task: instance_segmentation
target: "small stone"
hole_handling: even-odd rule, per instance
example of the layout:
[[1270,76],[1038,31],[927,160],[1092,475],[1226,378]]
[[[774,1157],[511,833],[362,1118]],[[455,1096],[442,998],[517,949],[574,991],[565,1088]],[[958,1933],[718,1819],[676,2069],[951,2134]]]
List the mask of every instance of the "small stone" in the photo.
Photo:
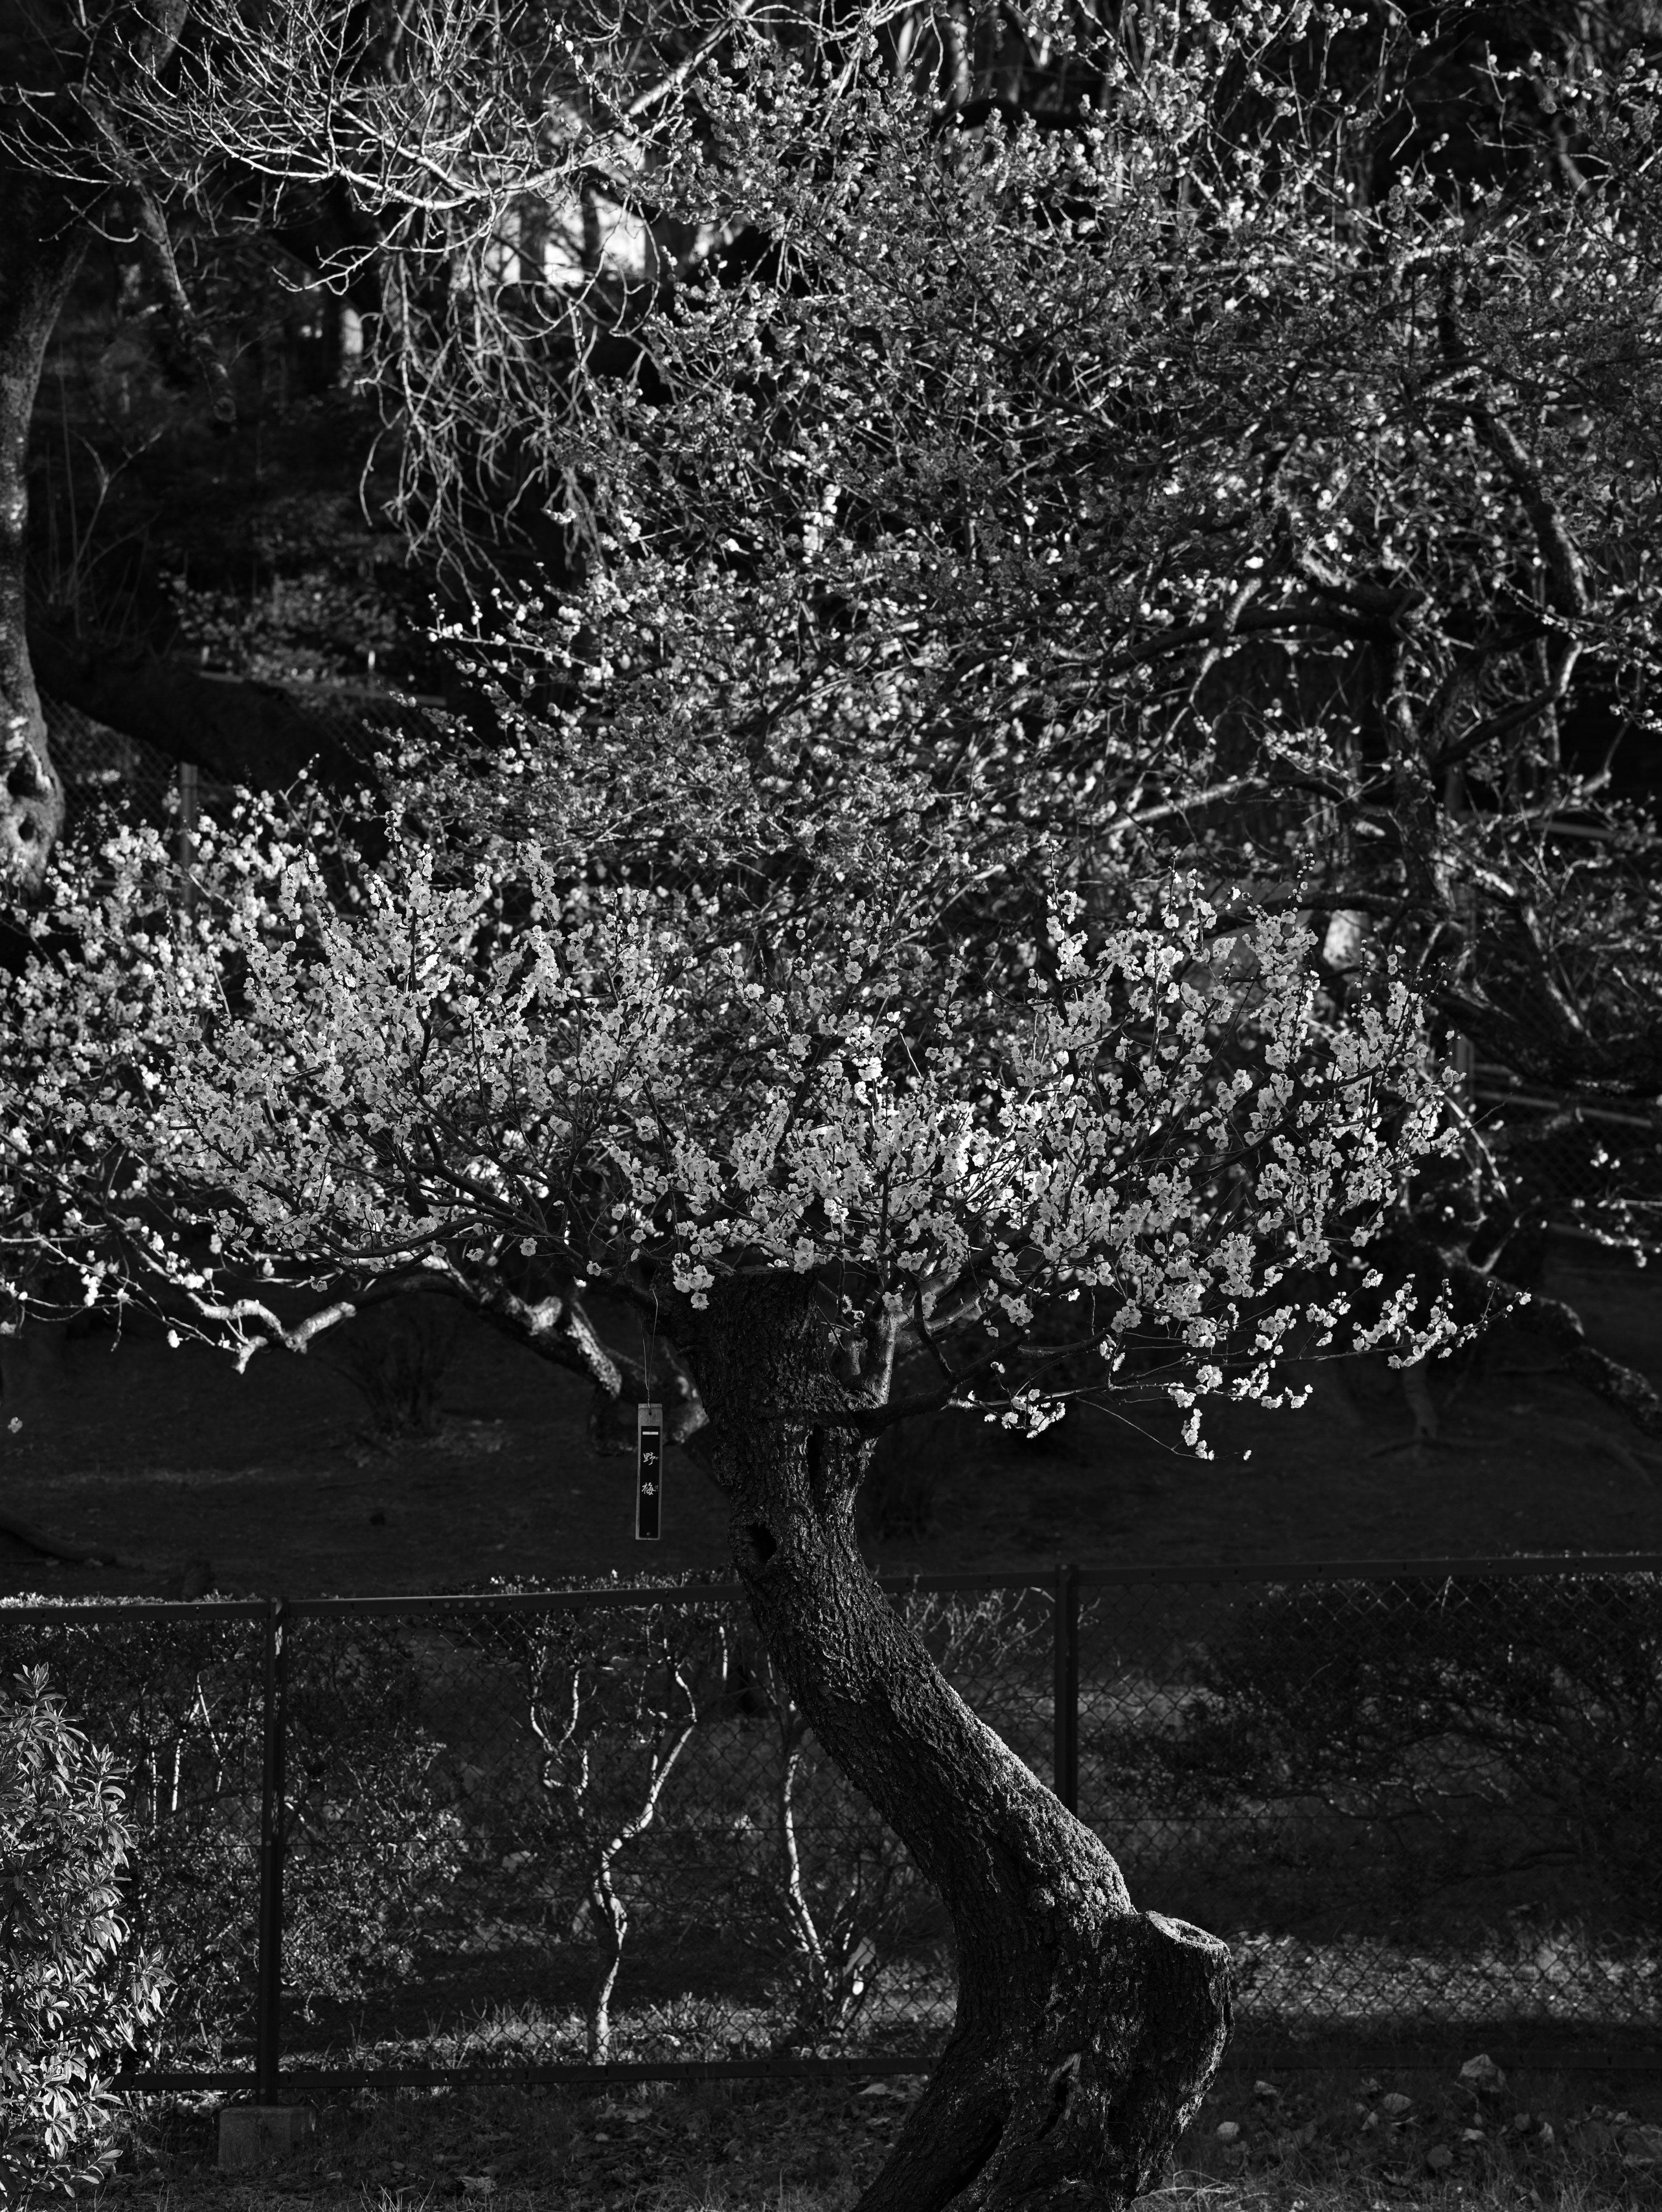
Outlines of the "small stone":
[[1520,2112],[1514,2114],[1511,2124],[1513,2133],[1523,2134],[1528,2132],[1533,2123],[1533,2116],[1526,2112]]
[[1270,2101],[1279,2101],[1282,2093],[1275,2085],[1266,2081],[1259,2080],[1254,2083],[1253,2094],[1256,2098]]
[[1434,2172],[1443,2172],[1454,2163],[1454,2152],[1446,2144],[1435,2144],[1426,2152],[1425,2163],[1428,2168]]
[[1396,2118],[1406,2113],[1411,2107],[1412,2100],[1402,2092],[1394,2092],[1385,2096],[1382,2100],[1382,2109],[1389,2116]]
[[1464,2063],[1459,2070],[1460,2080],[1478,2093],[1484,2094],[1497,2094],[1504,2088],[1507,2078],[1503,2071],[1488,2054],[1481,2054]]
[[1216,2139],[1224,2144],[1233,2144],[1239,2139],[1242,2130],[1239,2124],[1230,2120],[1226,2120],[1219,2124],[1215,2130]]
[[1482,2127],[1470,2127],[1462,2131],[1462,2141],[1470,2143],[1482,2143],[1487,2140],[1486,2132]]

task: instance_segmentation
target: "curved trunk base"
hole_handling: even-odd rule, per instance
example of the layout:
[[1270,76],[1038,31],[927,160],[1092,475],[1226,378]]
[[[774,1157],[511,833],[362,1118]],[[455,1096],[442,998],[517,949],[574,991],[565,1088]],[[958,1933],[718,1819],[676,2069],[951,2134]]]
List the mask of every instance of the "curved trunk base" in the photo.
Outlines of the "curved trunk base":
[[717,1283],[705,1308],[675,1317],[710,1423],[703,1445],[730,1505],[734,1565],[770,1657],[823,1750],[888,1822],[950,1914],[959,1964],[957,2026],[940,2066],[858,2212],[1043,2212],[1050,2206],[1125,2207],[1161,2170],[1217,2069],[1230,2032],[1229,1954],[1222,1942],[1184,1923],[1137,1911],[1106,1844],[1070,1813],[949,1683],[921,1635],[889,1605],[859,1554],[853,1507],[871,1448],[861,1431],[864,1366],[812,1284],[767,1276]]
[[1032,2212],[1087,2205],[1117,2212],[1157,2182],[1218,2069],[1230,2033],[1229,1954],[1221,1941],[1184,1922],[1117,1908],[1080,1916],[1077,1903],[1034,1900],[1031,1931],[1032,1971],[1016,1986],[977,1989],[971,1967],[959,2000],[959,2024],[883,2169],[858,2201],[855,2212]]

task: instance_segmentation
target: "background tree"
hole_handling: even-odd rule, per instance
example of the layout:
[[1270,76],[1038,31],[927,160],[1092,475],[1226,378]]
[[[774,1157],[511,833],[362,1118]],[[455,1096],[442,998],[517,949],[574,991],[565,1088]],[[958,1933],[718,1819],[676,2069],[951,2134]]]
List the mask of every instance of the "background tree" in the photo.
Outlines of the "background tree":
[[[58,271],[57,237],[116,254],[127,320],[118,349],[154,357],[166,376],[198,369],[220,434],[234,405],[255,419],[225,447],[292,466],[381,408],[384,431],[365,465],[368,511],[401,520],[422,550],[472,576],[483,556],[558,580],[591,548],[601,485],[581,459],[587,392],[595,375],[661,373],[640,325],[709,253],[731,282],[764,246],[735,186],[691,227],[655,192],[665,149],[685,129],[720,155],[702,81],[731,51],[729,27],[659,4],[631,32],[524,4],[493,10],[485,28],[457,7],[271,9],[247,0],[169,10],[165,46],[151,53],[149,15],[125,3],[103,10],[94,38],[71,11],[32,10],[7,47],[25,109],[9,137],[16,191],[41,203],[45,258]],[[1402,10],[1371,9],[1339,43],[1341,77],[1366,86],[1380,125],[1352,149],[1356,189],[1376,197],[1415,150],[1447,139],[1439,163],[1458,175],[1494,166],[1490,123],[1507,123],[1507,163],[1574,165],[1577,136],[1532,67],[1498,90],[1495,70],[1539,49],[1576,76],[1595,76],[1652,23],[1649,0],[1607,9],[1422,5],[1408,11],[1413,38],[1377,39]],[[1156,58],[1172,33],[1160,10],[1064,9],[1027,23],[1008,9],[892,6],[871,15],[878,64],[965,123],[1028,113],[1049,129],[1112,98],[1113,56]],[[286,781],[310,750],[350,776],[336,732],[281,694],[214,687],[107,635],[114,615],[131,609],[131,558],[112,567],[121,604],[68,625],[37,600],[35,643],[58,697],[171,750],[188,726],[211,774]],[[147,499],[145,454],[86,421],[84,455],[51,410],[37,427],[37,453],[61,447],[58,526],[78,541],[94,507],[115,537],[149,531],[185,485],[215,496],[174,434],[161,440]],[[285,442],[259,362],[274,332],[283,370],[302,325],[314,369],[345,371],[340,420]],[[760,35],[844,89],[862,16],[767,10]],[[1271,139],[1284,118],[1237,101],[1237,123]],[[170,609],[151,592],[149,621],[171,632]],[[83,459],[94,471],[78,503],[70,485]],[[470,118],[460,156],[453,118]]]
[[[666,19],[639,49],[626,49],[603,21],[555,27],[540,6],[500,11],[482,28],[472,9],[192,7],[115,0],[94,14],[65,6],[14,11],[0,27],[0,173],[12,242],[0,305],[0,340],[8,364],[0,444],[9,526],[0,552],[4,684],[13,721],[6,761],[0,874],[27,895],[63,822],[63,798],[31,659],[25,588],[27,437],[46,348],[91,242],[121,239],[140,249],[128,291],[135,311],[162,310],[177,356],[204,380],[215,428],[228,435],[247,380],[233,373],[236,319],[212,270],[182,249],[216,239],[228,255],[254,242],[273,276],[314,290],[337,335],[362,301],[373,332],[364,377],[385,379],[389,428],[408,433],[415,460],[395,505],[428,540],[440,542],[469,495],[475,522],[500,429],[474,454],[466,390],[422,391],[457,351],[452,306],[466,277],[458,240],[502,259],[502,231],[527,181],[579,205],[583,162],[559,155],[557,83],[572,76],[559,37],[590,38],[614,71],[649,70],[667,40],[673,60],[682,26]],[[250,690],[234,700],[129,647],[114,681],[107,640],[76,637],[36,605],[34,648],[66,704],[179,750],[178,725],[223,775],[287,780],[311,756],[346,781],[362,770],[324,725],[280,696]],[[288,175],[271,175],[261,125],[270,121],[273,79],[286,70],[289,99],[309,106]],[[191,103],[202,64],[229,64],[230,136],[222,102]],[[563,328],[587,328],[581,301],[541,316],[541,337],[521,332],[516,356]],[[461,196],[441,181],[461,113],[468,117]],[[334,156],[320,170],[313,155],[322,128]],[[251,273],[246,259],[229,290],[246,299]]]

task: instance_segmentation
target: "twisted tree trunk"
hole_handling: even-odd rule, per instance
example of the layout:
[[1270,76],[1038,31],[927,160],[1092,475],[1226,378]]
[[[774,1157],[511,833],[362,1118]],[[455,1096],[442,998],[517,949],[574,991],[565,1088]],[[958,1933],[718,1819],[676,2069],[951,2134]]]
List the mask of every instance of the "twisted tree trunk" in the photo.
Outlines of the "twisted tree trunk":
[[954,2031],[939,2066],[857,2212],[1031,2212],[1068,2203],[1125,2206],[1158,2176],[1221,2063],[1229,2033],[1228,1952],[1218,1940],[1186,1923],[1135,1909],[1111,1855],[965,1703],[882,1596],[857,1553],[853,1504],[870,1447],[858,1425],[874,1401],[848,1381],[847,1346],[810,1284],[764,1276],[718,1284],[704,1312],[677,1315],[677,1328],[710,1422],[693,1443],[731,1499],[734,1561],[766,1645],[827,1754],[889,1821],[945,1903],[956,1936],[959,1979]]

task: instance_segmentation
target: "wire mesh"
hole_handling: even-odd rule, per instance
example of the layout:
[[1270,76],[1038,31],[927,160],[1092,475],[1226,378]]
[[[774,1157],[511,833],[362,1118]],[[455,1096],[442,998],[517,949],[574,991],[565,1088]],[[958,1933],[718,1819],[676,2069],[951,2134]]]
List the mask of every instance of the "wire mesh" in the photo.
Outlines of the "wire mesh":
[[1655,1954],[1662,1892],[1651,1845],[1662,1800],[1662,1596],[1653,1571],[1592,1577],[1564,1571],[1490,1579],[1452,1576],[1113,1592],[1112,1620],[1087,1599],[1081,1623],[1081,1811],[1116,1850],[1136,1897],[1220,1932],[1235,1950],[1239,2029],[1263,2036],[1387,2035],[1418,2041],[1471,2030],[1519,2040],[1619,2033],[1653,2041],[1662,2028],[1662,1977]]
[[1590,1234],[1601,1242],[1653,1243],[1662,1232],[1662,1115],[1547,1094],[1518,1081],[1506,1069],[1480,1061],[1475,1073],[1476,1128],[1500,1166],[1515,1202],[1533,1208],[1550,1224]]
[[[667,1583],[294,1603],[287,1608],[282,2064],[306,2081],[419,2067],[487,2077],[539,2064],[676,2069],[691,2063],[930,2063],[950,2027],[955,1965],[947,1917],[876,1812],[824,1758],[758,1641],[736,1586]],[[1276,1580],[1211,1568],[1078,1572],[1078,1809],[1120,1859],[1137,1901],[1215,1929],[1235,1952],[1238,2035],[1297,2052],[1372,2040],[1662,2044],[1662,1883],[1653,1847],[1662,1817],[1662,1561],[1285,1570]],[[129,1765],[140,1845],[133,1884],[143,1934],[161,1945],[188,1995],[166,2032],[169,2079],[247,2054],[259,1881],[260,1607],[85,1606],[0,1611],[0,1668],[41,1661],[90,1733]],[[953,1685],[1043,1779],[1051,1779],[1059,1643],[1074,1615],[1054,1585],[1015,1576],[885,1584]]]
[[46,702],[53,758],[64,783],[72,838],[96,826],[100,801],[113,807],[125,804],[137,820],[159,826],[176,825],[179,814],[179,765],[149,743],[104,725],[58,701]]
[[[359,1817],[353,1713],[379,1730],[378,1809],[407,1792],[409,1942],[363,1946],[349,1985],[320,1949],[285,1951],[285,2061],[390,2065],[422,2041],[440,2063],[490,2064],[889,2052],[946,2032],[953,1982],[943,1914],[879,1817],[822,1757],[737,1598],[642,1601],[614,1588],[575,1607],[526,1597],[432,1602],[418,1619],[296,1607],[289,1710],[289,1771],[301,1844],[289,1844],[288,1891],[302,1918],[314,1890],[304,1853],[319,1825]],[[904,1607],[931,1652],[1032,1765],[1049,1765],[1049,1601],[1042,1590],[1026,1605],[925,1593]],[[1036,1655],[1030,1686],[1000,1682],[1001,1668],[1029,1647]],[[596,1996],[615,1951],[618,1981],[603,2012]]]

